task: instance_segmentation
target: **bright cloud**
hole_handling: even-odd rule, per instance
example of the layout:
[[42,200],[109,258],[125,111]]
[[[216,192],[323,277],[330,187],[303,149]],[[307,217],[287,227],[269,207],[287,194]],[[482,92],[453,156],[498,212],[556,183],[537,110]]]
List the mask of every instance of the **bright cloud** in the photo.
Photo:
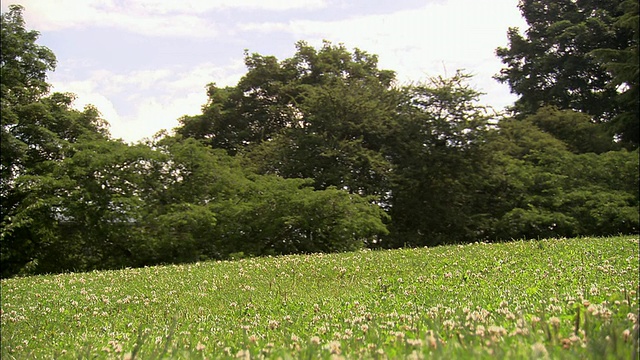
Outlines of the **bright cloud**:
[[12,2],[25,6],[28,10],[25,15],[27,21],[41,31],[54,31],[66,29],[76,29],[94,26],[116,28],[144,35],[158,37],[162,36],[175,37],[210,38],[220,36],[220,31],[215,22],[210,21],[205,15],[231,9],[248,10],[281,11],[299,9],[311,10],[324,7],[328,4],[321,0],[299,0],[295,1],[285,0],[245,0],[241,1],[233,0],[147,0],[127,1],[105,0],[59,0],[53,1],[31,0],[16,0]]
[[474,74],[479,90],[486,91],[499,92],[497,107],[513,103],[513,98],[506,87],[495,82],[492,78],[502,67],[494,52],[496,48],[507,44],[506,32],[509,27],[516,26],[525,28],[524,20],[520,19],[518,10],[514,1],[508,0],[477,1],[451,0],[447,2],[434,2],[420,8],[387,14],[361,16],[343,20],[325,21],[294,20],[287,22],[255,23],[246,24],[241,27],[247,31],[277,32],[282,31],[292,33],[296,38],[305,39],[314,46],[320,46],[323,39],[344,43],[348,47],[357,47],[380,56],[380,67],[397,71],[400,82],[421,80],[434,75],[452,75],[458,68]]
[[81,29],[89,27],[97,27],[123,29],[134,33],[151,36],[190,37],[214,37],[219,35],[215,25],[194,14],[179,14],[156,11],[158,8],[148,8],[136,3],[130,5],[118,5],[114,2],[108,1],[60,0],[54,1],[23,0],[15,2],[22,4],[27,10],[25,18],[29,24],[41,31],[55,31],[67,29]]
[[93,105],[99,110],[101,117],[109,122],[111,135],[115,135],[113,131],[119,132],[127,127],[118,111],[110,99],[106,96],[100,93],[96,87],[92,83],[85,81],[76,81],[63,84],[52,84],[51,92],[68,92],[76,94],[76,99],[73,104],[73,107],[79,110],[83,109],[88,105]]
[[[357,44],[361,48],[382,50],[378,52],[387,54],[389,50],[393,52],[402,52],[423,49],[431,54],[429,58],[456,59],[477,55],[478,50],[491,52],[497,38],[505,38],[506,30],[500,18],[504,17],[504,11],[511,13],[518,12],[513,6],[500,9],[499,1],[491,2],[497,6],[488,7],[484,1],[458,1],[449,1],[446,6],[441,3],[434,3],[421,8],[388,14],[363,16],[335,21],[322,21],[294,20],[287,22],[265,23],[251,23],[240,26],[244,31],[287,31],[299,38],[303,38],[318,44],[325,38],[348,44]],[[514,1],[500,1],[512,5]]]
[[[87,79],[80,81],[72,81],[62,78],[54,78],[52,82],[54,86],[53,91],[74,93],[78,96],[73,106],[81,110],[87,104],[94,104],[110,124],[111,135],[115,138],[121,138],[126,141],[133,142],[146,137],[150,137],[162,129],[170,130],[179,125],[177,119],[185,115],[195,115],[201,113],[201,106],[207,102],[205,87],[208,82],[215,82],[220,86],[235,85],[244,72],[244,65],[240,60],[228,66],[221,67],[210,63],[204,63],[189,69],[174,68],[138,71],[122,74],[117,74],[104,70],[96,71]],[[115,103],[119,103],[120,112],[116,110]]]

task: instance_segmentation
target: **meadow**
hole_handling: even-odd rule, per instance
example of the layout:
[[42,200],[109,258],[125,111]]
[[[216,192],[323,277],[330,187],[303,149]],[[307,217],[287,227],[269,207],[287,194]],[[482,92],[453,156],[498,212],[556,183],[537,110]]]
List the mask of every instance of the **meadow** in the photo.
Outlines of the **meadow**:
[[635,359],[638,355],[639,238],[635,236],[601,238],[551,239],[490,244],[482,243],[426,248],[257,258],[229,261],[5,279],[1,283],[2,359],[46,359],[83,358],[114,359],[321,358],[411,359],[434,358]]

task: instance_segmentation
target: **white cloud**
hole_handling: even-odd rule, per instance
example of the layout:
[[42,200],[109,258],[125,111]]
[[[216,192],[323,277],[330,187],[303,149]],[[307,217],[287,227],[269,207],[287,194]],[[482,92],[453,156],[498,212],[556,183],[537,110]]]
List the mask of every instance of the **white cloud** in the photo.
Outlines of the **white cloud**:
[[220,35],[215,26],[195,13],[172,13],[157,11],[157,8],[147,7],[139,3],[126,1],[119,5],[112,1],[84,0],[62,0],[52,1],[30,0],[19,0],[15,2],[24,6],[26,10],[24,16],[30,28],[35,28],[41,31],[52,31],[68,29],[80,29],[88,27],[103,27],[124,29],[131,32],[151,36],[156,36],[208,38]]
[[199,13],[227,9],[258,10],[281,11],[299,9],[316,9],[326,7],[328,4],[323,0],[298,0],[294,1],[288,0],[184,0],[180,1],[170,0],[135,0],[135,8],[142,8],[150,12],[161,13],[177,12],[182,13]]
[[[321,8],[327,5],[324,0],[267,0],[185,0],[181,1],[169,0],[139,0],[131,1],[101,0],[59,0],[53,1],[31,0],[16,0],[12,2],[23,5],[26,9],[24,16],[30,27],[43,31],[53,31],[67,29],[79,29],[91,26],[111,27],[149,36],[185,37],[196,38],[212,38],[220,35],[220,29],[204,16],[208,13],[230,9],[249,10],[263,10],[280,11],[296,9],[312,9]],[[8,7],[3,5],[3,10]]]
[[201,106],[207,102],[205,87],[208,82],[215,82],[220,86],[235,85],[244,72],[244,66],[241,60],[223,68],[210,63],[204,63],[189,69],[177,68],[169,68],[129,72],[124,74],[115,74],[107,70],[94,71],[88,79],[80,81],[67,80],[63,77],[51,79],[54,91],[75,93],[77,97],[74,106],[81,110],[86,104],[94,104],[100,111],[104,119],[110,123],[110,130],[113,137],[132,142],[151,136],[163,129],[171,130],[178,125],[177,119],[184,115],[196,115],[201,113]]
[[110,126],[110,131],[113,136],[113,130],[119,131],[122,123],[122,119],[112,101],[106,96],[100,93],[94,84],[88,81],[76,81],[67,83],[52,84],[51,92],[68,92],[76,94],[76,99],[73,104],[74,108],[81,110],[88,105],[93,105],[99,110],[101,117],[109,122]]
[[[344,43],[348,47],[357,47],[368,52],[379,55],[380,67],[397,71],[399,80],[403,82],[419,80],[436,75],[453,75],[457,69],[465,69],[475,75],[472,81],[481,90],[485,91],[505,88],[501,97],[510,97],[508,89],[504,85],[496,84],[492,77],[501,67],[500,61],[494,54],[495,47],[507,45],[507,29],[511,26],[518,26],[523,29],[527,26],[520,17],[515,0],[451,0],[428,4],[421,8],[386,14],[369,15],[334,21],[320,21],[294,20],[287,22],[253,23],[242,25],[244,31],[276,32],[281,31],[289,32],[297,38],[307,40],[311,45],[320,46],[323,39]],[[499,107],[509,103],[509,102],[500,101]]]

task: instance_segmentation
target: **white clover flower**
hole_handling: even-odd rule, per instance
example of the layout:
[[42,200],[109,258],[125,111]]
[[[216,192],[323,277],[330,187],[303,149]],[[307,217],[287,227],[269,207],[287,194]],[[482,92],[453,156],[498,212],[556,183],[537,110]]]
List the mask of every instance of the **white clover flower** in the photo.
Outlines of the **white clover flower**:
[[539,342],[537,342],[531,346],[532,351],[534,358],[548,358],[548,352],[544,344]]

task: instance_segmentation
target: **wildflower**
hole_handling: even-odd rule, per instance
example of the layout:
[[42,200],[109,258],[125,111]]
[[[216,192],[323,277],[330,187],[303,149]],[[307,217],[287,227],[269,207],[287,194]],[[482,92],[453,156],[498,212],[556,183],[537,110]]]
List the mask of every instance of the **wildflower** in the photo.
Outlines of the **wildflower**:
[[456,324],[454,320],[448,319],[450,320],[446,320],[443,322],[443,326],[449,330],[452,330],[455,326]]
[[635,323],[637,321],[637,317],[635,313],[628,313],[626,317],[630,322]]
[[543,343],[537,342],[531,346],[534,358],[548,358],[548,353],[546,348]]
[[320,344],[320,338],[317,336],[313,336],[312,338],[311,336],[310,342],[311,344],[318,345]]
[[491,335],[494,336],[502,336],[506,335],[506,329],[500,326],[492,325],[493,326],[489,326],[488,330]]
[[427,342],[429,346],[430,347],[434,349],[437,347],[437,341],[433,334],[433,331],[429,331],[429,332],[426,338]]
[[205,349],[205,345],[204,345],[200,342],[198,342],[197,346],[196,344],[196,349],[197,351],[201,351]]
[[362,324],[360,328],[361,328],[362,332],[366,333],[367,332],[369,328],[367,324]]
[[326,346],[326,348],[331,352],[329,353],[339,355],[341,352],[341,345],[339,341],[330,341]]
[[235,357],[241,359],[249,360],[251,357],[250,353],[247,349],[243,350],[238,351],[238,352]]
[[554,316],[549,319],[549,323],[555,328],[559,328],[558,327],[560,324],[560,320],[559,318]]
[[418,347],[422,346],[422,340],[418,339],[407,339],[407,344],[408,344],[412,346],[416,346]]
[[294,334],[292,334],[291,337],[291,341],[296,342],[296,344],[299,340],[299,337]]
[[424,359],[424,355],[423,354],[418,352],[417,350],[413,350],[411,354],[406,358],[412,360],[417,360]]
[[483,337],[485,333],[485,329],[483,325],[478,325],[476,328],[476,332],[475,330],[476,335]]
[[625,329],[622,334],[623,339],[625,343],[629,341],[630,334],[630,330],[629,329]]

